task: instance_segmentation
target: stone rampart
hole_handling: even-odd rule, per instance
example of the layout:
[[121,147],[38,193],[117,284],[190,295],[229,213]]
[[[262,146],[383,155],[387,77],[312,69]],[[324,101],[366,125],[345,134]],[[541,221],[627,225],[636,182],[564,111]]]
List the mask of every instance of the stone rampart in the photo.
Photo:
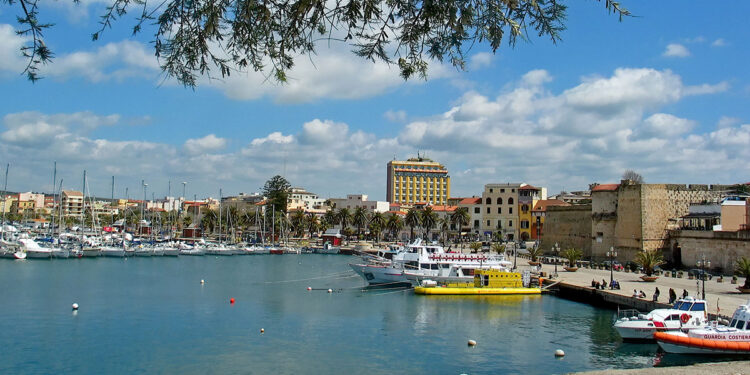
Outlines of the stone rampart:
[[547,207],[545,219],[545,226],[540,245],[546,254],[551,254],[551,248],[557,242],[562,250],[573,247],[583,250],[584,258],[591,257],[591,231],[592,227],[591,210],[591,205],[575,205],[571,206],[551,206]]

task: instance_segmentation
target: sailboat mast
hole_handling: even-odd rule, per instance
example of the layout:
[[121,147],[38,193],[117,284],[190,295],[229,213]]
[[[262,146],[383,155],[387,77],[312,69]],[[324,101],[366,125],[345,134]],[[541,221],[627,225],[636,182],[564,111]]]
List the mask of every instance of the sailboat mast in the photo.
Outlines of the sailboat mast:
[[[53,188],[52,192],[53,200],[54,201],[55,194],[56,190],[56,161],[54,161],[53,178],[53,183],[52,188]],[[53,236],[54,234],[54,220],[55,216],[53,208],[53,213],[51,216],[50,221],[51,219],[50,228],[50,235]]]
[[63,216],[62,197],[62,193],[63,183],[64,179],[61,178],[59,190],[58,209],[59,217],[58,226],[60,227],[59,234],[62,234],[62,230],[64,222],[63,221]]
[[222,189],[220,189],[219,194],[220,192],[219,199],[219,212],[218,216],[219,222],[219,243],[221,246],[222,242],[222,207],[221,203],[222,199]]
[[82,249],[83,248],[83,244],[84,232],[83,228],[85,227],[84,213],[85,209],[86,184],[86,170],[84,170],[83,173],[83,179],[82,198],[82,202],[80,218],[80,225],[79,227],[81,231],[80,241],[80,245]]
[[275,244],[275,207],[272,203],[272,245]]

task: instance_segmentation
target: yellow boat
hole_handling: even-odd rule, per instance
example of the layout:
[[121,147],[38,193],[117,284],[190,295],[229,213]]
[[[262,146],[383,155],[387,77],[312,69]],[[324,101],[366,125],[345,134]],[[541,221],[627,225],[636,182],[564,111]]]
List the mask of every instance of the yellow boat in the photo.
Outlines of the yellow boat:
[[541,288],[535,288],[523,287],[522,277],[520,273],[514,272],[509,272],[490,269],[488,270],[476,270],[473,282],[453,282],[438,286],[436,282],[429,280],[425,280],[421,286],[415,287],[415,293],[426,295],[519,295],[542,294]]

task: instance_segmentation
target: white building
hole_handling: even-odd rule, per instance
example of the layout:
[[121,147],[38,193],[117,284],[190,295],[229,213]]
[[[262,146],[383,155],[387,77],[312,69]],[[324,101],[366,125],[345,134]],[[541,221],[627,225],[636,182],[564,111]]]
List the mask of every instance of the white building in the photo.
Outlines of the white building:
[[289,211],[301,209],[305,211],[317,210],[323,207],[325,200],[320,198],[318,195],[307,191],[304,188],[294,187],[291,189],[287,199],[287,210]]
[[331,198],[330,201],[332,206],[337,209],[345,208],[352,210],[358,207],[363,207],[369,211],[384,213],[389,211],[390,207],[389,202],[383,201],[369,201],[367,195],[361,194],[351,194],[344,198]]
[[18,201],[34,201],[34,210],[39,210],[44,208],[45,201],[44,194],[35,193],[29,192],[24,193],[19,193]]

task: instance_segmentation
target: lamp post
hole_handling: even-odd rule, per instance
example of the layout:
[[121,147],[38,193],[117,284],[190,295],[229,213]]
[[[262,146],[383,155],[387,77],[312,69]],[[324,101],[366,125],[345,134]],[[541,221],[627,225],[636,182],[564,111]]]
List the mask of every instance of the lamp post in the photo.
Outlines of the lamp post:
[[553,252],[555,253],[555,257],[554,261],[555,267],[554,273],[555,279],[558,275],[557,267],[558,261],[558,259],[560,248],[559,244],[556,242],[553,247]]
[[701,272],[700,276],[702,280],[702,299],[705,300],[705,284],[706,274],[705,270],[706,268],[710,268],[710,260],[706,260],[705,254],[702,254],[701,259],[699,259],[696,263],[696,264],[699,268],[700,266]]
[[609,256],[610,262],[610,289],[613,289],[613,271],[614,267],[613,260],[617,255],[617,253],[614,248],[615,247],[610,247],[610,249],[606,254],[608,258]]

